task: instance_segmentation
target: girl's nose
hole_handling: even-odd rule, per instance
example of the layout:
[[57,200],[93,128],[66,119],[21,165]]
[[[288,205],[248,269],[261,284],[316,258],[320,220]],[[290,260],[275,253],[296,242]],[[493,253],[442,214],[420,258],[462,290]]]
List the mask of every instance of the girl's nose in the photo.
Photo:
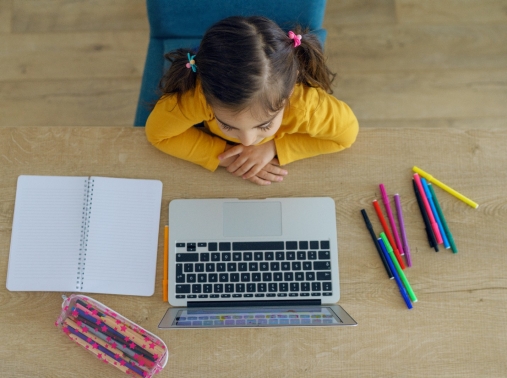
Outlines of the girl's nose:
[[257,135],[254,133],[241,133],[238,138],[243,145],[245,146],[249,146],[254,144],[257,138]]

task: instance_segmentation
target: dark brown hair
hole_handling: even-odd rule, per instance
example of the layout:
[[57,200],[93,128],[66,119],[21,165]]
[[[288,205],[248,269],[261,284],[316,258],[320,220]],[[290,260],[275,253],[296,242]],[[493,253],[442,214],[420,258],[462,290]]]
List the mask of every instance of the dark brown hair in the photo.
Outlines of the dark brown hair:
[[[321,46],[316,36],[298,26],[294,27],[293,32],[302,35],[301,45],[294,48],[294,41],[274,22],[264,17],[254,16],[252,17],[229,17],[213,25],[205,34],[197,52],[186,49],[177,49],[165,55],[172,65],[162,78],[160,85],[163,96],[175,94],[179,97],[184,93],[195,88],[198,79],[200,80],[205,98],[210,105],[223,107],[235,111],[240,111],[255,104],[272,113],[281,109],[293,90],[295,84],[299,83],[312,87],[319,87],[332,94],[331,84],[335,76],[326,65]],[[187,53],[194,56],[196,72],[186,66],[188,62]]]

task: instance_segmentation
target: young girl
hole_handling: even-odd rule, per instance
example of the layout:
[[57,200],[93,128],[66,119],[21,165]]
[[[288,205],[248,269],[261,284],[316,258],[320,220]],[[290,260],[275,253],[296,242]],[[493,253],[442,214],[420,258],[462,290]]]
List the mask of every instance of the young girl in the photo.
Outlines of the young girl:
[[[287,34],[272,21],[263,17],[230,17],[215,24],[206,32],[196,53],[181,48],[165,55],[172,65],[161,81],[162,96],[154,108],[146,123],[147,138],[154,146],[171,155],[192,162],[212,171],[221,166],[234,175],[261,185],[282,181],[287,172],[282,166],[297,160],[345,149],[355,141],[358,130],[358,122],[350,108],[332,96],[331,83],[335,75],[326,67],[319,40],[313,34],[304,34],[299,27]],[[204,127],[193,127],[202,122]]]

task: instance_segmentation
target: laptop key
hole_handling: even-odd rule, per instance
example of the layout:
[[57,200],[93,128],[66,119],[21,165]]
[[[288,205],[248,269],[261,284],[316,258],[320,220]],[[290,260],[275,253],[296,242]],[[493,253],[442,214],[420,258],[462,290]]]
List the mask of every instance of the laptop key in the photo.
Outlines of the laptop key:
[[240,281],[240,277],[239,273],[231,273],[230,276],[230,281],[233,282],[238,282]]
[[219,245],[219,251],[231,251],[231,243],[229,242],[220,242]]
[[250,280],[250,273],[242,273],[241,276],[241,281],[244,282],[249,282]]
[[330,258],[330,251],[319,251],[318,254],[318,259],[321,260],[329,260]]
[[206,272],[214,272],[215,270],[215,264],[211,263],[207,263],[206,266]]
[[193,264],[189,263],[185,263],[187,264],[184,264],[184,272],[186,273],[193,272]]
[[299,249],[302,250],[307,250],[308,248],[308,241],[300,241],[299,244]]
[[260,266],[260,271],[269,271],[269,263],[267,262],[262,262],[258,265]]
[[263,252],[254,252],[254,260],[257,261],[262,261],[263,259]]
[[230,272],[235,272],[237,268],[237,263],[227,263],[227,271]]
[[253,273],[252,274],[252,281],[257,282],[261,281],[261,273],[257,272]]
[[283,274],[280,272],[276,272],[274,273],[273,274],[273,280],[276,281],[283,281]]
[[297,282],[293,282],[291,283],[290,284],[290,291],[297,292],[299,291],[299,283]]
[[305,282],[301,283],[301,291],[310,291],[310,283],[308,282]]
[[196,293],[197,294],[201,293],[201,291],[202,289],[200,284],[193,284],[192,287],[192,293]]
[[270,272],[264,272],[262,275],[262,279],[265,283],[266,282],[272,281],[272,273]]
[[229,274],[227,273],[220,273],[219,276],[219,281],[222,282],[229,282]]
[[266,252],[265,253],[265,260],[270,261],[274,260],[274,252],[270,251]]
[[225,272],[226,270],[226,264],[224,263],[217,263],[217,272]]
[[268,286],[268,291],[271,292],[277,292],[278,290],[278,284],[276,283],[269,283]]
[[187,277],[186,281],[189,283],[195,283],[196,281],[196,274],[187,274],[186,277]]
[[330,270],[331,266],[331,263],[328,261],[316,261],[312,264],[314,265],[314,270]]
[[199,273],[200,272],[204,272],[204,264],[202,263],[196,263],[194,269],[195,267],[195,272]]
[[298,281],[304,281],[304,272],[296,272],[295,275],[295,280]]
[[257,286],[257,291],[260,292],[266,292],[267,288],[267,287],[266,283],[258,283]]
[[277,242],[275,241],[271,242],[233,242],[233,251],[242,251],[246,250],[259,251],[267,250],[284,249],[284,242]]
[[203,283],[207,282],[207,275],[205,274],[198,274],[198,278],[197,278],[199,283]]
[[286,259],[289,260],[295,260],[296,256],[296,255],[295,251],[287,251],[286,254]]
[[177,253],[176,256],[176,262],[198,262],[199,260],[199,254],[197,253]]
[[218,252],[214,253],[211,253],[211,261],[220,261],[220,253],[216,253]]
[[252,252],[244,252],[243,255],[243,261],[252,261]]
[[192,252],[196,251],[196,243],[187,243],[187,251]]
[[210,253],[200,253],[200,260],[201,262],[205,262],[210,261]]
[[211,293],[212,291],[212,285],[210,284],[204,284],[203,287],[203,292],[206,293]]
[[208,282],[218,282],[218,274],[214,273],[212,273],[208,275]]
[[310,241],[310,249],[319,249],[319,241]]
[[297,249],[298,244],[297,241],[287,241],[286,244],[286,249],[290,250],[294,250]]
[[247,271],[248,269],[248,264],[246,263],[238,263],[238,271]]
[[230,293],[234,292],[234,284],[225,284],[225,291],[226,293]]
[[227,252],[223,253],[222,254],[222,261],[231,261],[231,253]]
[[214,284],[213,289],[214,287],[214,293],[223,293],[223,284]]
[[255,292],[256,290],[255,291],[256,287],[256,284],[252,283],[248,283],[247,286],[247,292]]
[[314,281],[315,279],[315,273],[313,272],[306,272],[306,280],[309,281]]
[[249,271],[258,271],[258,263],[256,262],[253,262],[249,263]]
[[332,283],[330,282],[322,282],[322,290],[325,291],[332,291]]
[[215,242],[210,242],[212,243],[208,243],[208,251],[217,251],[217,243]]
[[321,249],[330,249],[330,243],[327,239],[326,241],[321,241]]
[[191,291],[191,285],[187,284],[183,284],[185,285],[176,285],[176,293],[181,294],[186,293],[190,293]]
[[312,270],[312,263],[307,261],[303,262],[303,270]]
[[237,283],[235,286],[236,290],[236,292],[241,293],[245,292],[245,284],[241,283]]
[[284,282],[280,282],[282,283],[279,283],[279,291],[283,292],[287,292],[288,290],[288,283]]
[[241,252],[234,252],[232,256],[233,256],[233,261],[240,261],[242,260],[242,256]]
[[271,271],[276,271],[280,270],[280,263],[278,262],[271,262],[270,265]]
[[306,251],[298,251],[297,254],[297,260],[306,260]]
[[321,291],[321,284],[318,280],[317,282],[312,282],[312,291]]
[[275,256],[276,260],[280,261],[285,260],[285,252],[281,251],[277,251],[275,254]]
[[326,281],[331,279],[331,272],[329,271],[321,271],[317,272],[317,280],[320,281]]

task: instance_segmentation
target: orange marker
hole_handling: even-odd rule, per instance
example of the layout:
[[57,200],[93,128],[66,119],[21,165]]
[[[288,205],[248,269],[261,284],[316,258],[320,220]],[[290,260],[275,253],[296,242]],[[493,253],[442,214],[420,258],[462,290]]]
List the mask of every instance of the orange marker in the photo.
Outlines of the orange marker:
[[163,301],[168,301],[168,245],[169,229],[167,225],[165,226],[164,239],[164,266],[163,287]]
[[373,205],[384,230],[388,240],[392,247],[397,260],[401,268],[404,269],[406,268],[402,258],[398,249],[397,248],[388,226],[383,215],[377,200],[373,200]]

